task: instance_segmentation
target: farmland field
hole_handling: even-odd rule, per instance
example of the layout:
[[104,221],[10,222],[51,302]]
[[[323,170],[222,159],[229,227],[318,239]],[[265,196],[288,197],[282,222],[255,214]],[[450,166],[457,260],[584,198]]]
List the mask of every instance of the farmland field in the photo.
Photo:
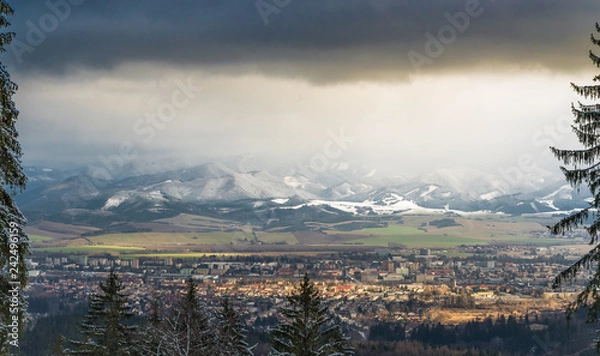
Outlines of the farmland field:
[[424,231],[419,229],[415,227],[403,225],[389,225],[388,227],[382,228],[370,228],[359,230],[350,231],[349,233],[355,234],[359,234],[379,236],[384,236],[407,235],[417,235],[424,234]]
[[135,246],[152,248],[163,246],[187,246],[207,244],[224,244],[235,243],[245,238],[252,239],[252,235],[242,232],[218,232],[202,233],[198,232],[194,233],[168,233],[145,232],[141,233],[109,234],[90,237],[89,239],[92,243],[119,246]]
[[388,246],[388,244],[400,244],[410,248],[423,247],[434,247],[445,248],[466,245],[502,243],[524,244],[528,243],[537,244],[557,244],[557,239],[535,237],[534,234],[542,234],[544,230],[543,226],[537,223],[527,222],[497,222],[460,218],[454,219],[458,225],[440,228],[428,224],[437,217],[428,216],[408,216],[404,225],[392,224],[384,228],[373,228],[344,232],[339,232],[340,234],[365,235],[365,237],[348,241],[352,243],[375,246]]
[[33,243],[45,242],[49,241],[53,241],[54,239],[51,237],[39,235],[28,235],[29,237],[29,241]]
[[172,218],[154,220],[158,223],[163,223],[174,226],[187,229],[187,230],[192,231],[206,230],[213,231],[225,230],[239,224],[233,221],[219,219],[189,214],[181,214]]
[[284,242],[288,244],[298,244],[299,242],[293,233],[289,232],[285,233],[263,232],[257,232],[258,240],[264,243],[273,243]]
[[169,257],[174,258],[179,258],[186,259],[184,258],[195,259],[210,256],[226,257],[233,256],[243,256],[250,255],[247,253],[223,253],[201,252],[160,252],[138,253],[133,252],[121,255],[119,256],[123,259],[150,258],[165,258]]
[[[208,253],[264,253],[280,251],[317,251],[325,247],[330,250],[337,249],[401,246],[412,248],[451,248],[462,245],[515,244],[554,245],[568,242],[568,240],[548,237],[544,226],[536,222],[511,220],[453,217],[453,221],[440,215],[411,215],[403,216],[403,224],[398,224],[396,220],[390,220],[387,227],[371,228],[343,231],[329,229],[307,230],[295,232],[265,231],[256,231],[250,226],[238,226],[236,230],[229,231],[232,227],[229,221],[186,215],[162,221],[163,225],[177,224],[181,228],[191,228],[197,225],[200,231],[192,232],[166,232],[162,231],[123,233],[110,233],[94,236],[67,238],[44,236],[40,234],[32,234],[31,239],[34,251],[44,252],[129,254],[151,256],[166,253],[170,256],[180,254],[198,256]],[[429,223],[444,218],[452,222],[451,226],[437,227]],[[210,231],[211,228],[222,229],[219,231]]]
[[107,253],[111,254],[116,255],[124,253],[130,253],[144,251],[145,249],[141,247],[133,247],[111,246],[97,246],[75,246],[53,247],[34,248],[34,251],[41,252],[56,252],[76,254],[100,254]]
[[364,245],[379,246],[389,246],[390,243],[403,245],[409,248],[427,247],[430,248],[446,248],[455,247],[461,245],[487,244],[489,241],[482,239],[444,235],[420,234],[419,235],[409,234],[404,235],[398,234],[390,234],[363,238],[351,241],[351,243],[359,243]]

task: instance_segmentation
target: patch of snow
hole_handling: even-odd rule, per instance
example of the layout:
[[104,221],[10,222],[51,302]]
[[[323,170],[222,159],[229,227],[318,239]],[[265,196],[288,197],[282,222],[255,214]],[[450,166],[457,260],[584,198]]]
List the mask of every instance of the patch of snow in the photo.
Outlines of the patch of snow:
[[282,205],[288,202],[289,200],[289,198],[280,198],[276,199],[272,199],[271,201],[274,203]]
[[130,198],[131,194],[128,192],[120,192],[109,198],[104,205],[101,210],[107,210],[111,208],[117,207],[125,201]]
[[577,209],[574,209],[572,210],[565,210],[546,212],[526,213],[521,215],[521,216],[526,217],[552,217],[557,214],[560,214],[571,215],[581,210]]
[[479,198],[483,200],[491,200],[502,195],[499,191],[491,191],[493,192],[485,193],[480,195]]
[[397,195],[393,194],[397,200],[388,200],[389,203],[384,205],[374,201],[368,200],[361,202],[337,201],[317,200],[313,200],[307,203],[290,207],[284,207],[284,209],[299,209],[306,206],[329,206],[338,210],[354,214],[359,214],[359,211],[369,210],[379,215],[384,215],[396,213],[430,213],[437,214],[447,212],[452,212],[463,215],[468,215],[489,214],[489,211],[466,212],[450,209],[448,205],[443,209],[424,208],[418,205],[413,201],[408,201]]
[[147,192],[147,197],[152,200],[160,201],[164,201],[166,200],[163,195],[162,192],[158,191],[152,191],[148,193]]
[[553,209],[556,211],[560,210],[554,205],[554,201],[549,199],[547,200],[538,200],[539,203],[544,204]]
[[406,193],[406,195],[412,195],[412,194],[417,192],[419,188],[416,188]]
[[376,174],[377,170],[378,169],[374,169],[372,170],[367,174],[363,177],[366,178],[372,177]]
[[422,198],[430,194],[437,189],[438,189],[438,187],[433,185],[429,185],[427,188],[427,191],[424,192],[420,194],[421,199]]
[[253,208],[259,208],[265,205],[265,202],[261,201],[257,201],[252,204]]
[[290,176],[285,176],[283,179],[285,184],[291,187],[296,188],[302,188],[309,182],[305,179],[300,179]]
[[572,197],[570,193],[572,191],[572,187],[567,184],[560,187],[560,188],[553,192],[540,199],[546,200],[557,197],[559,197],[563,199],[572,199]]

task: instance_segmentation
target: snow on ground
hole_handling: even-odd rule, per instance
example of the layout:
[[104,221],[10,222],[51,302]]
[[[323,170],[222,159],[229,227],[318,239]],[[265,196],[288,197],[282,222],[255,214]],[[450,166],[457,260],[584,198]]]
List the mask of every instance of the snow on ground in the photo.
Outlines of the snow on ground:
[[291,187],[296,188],[303,188],[309,181],[305,178],[304,177],[298,178],[290,176],[285,176],[283,179],[285,184]]
[[494,191],[490,192],[483,194],[482,194],[478,197],[483,200],[491,200],[502,195],[501,192],[497,191]]
[[128,192],[119,192],[113,196],[108,199],[107,200],[105,204],[102,208],[101,210],[107,210],[114,207],[117,207],[122,203],[128,199],[132,195]]
[[554,205],[554,201],[549,199],[547,200],[537,200],[539,203],[544,204],[553,209],[556,211],[560,210]]
[[390,196],[384,200],[384,205],[374,201],[368,200],[361,202],[339,201],[313,200],[307,203],[289,207],[283,207],[283,209],[298,209],[307,206],[329,206],[338,210],[354,214],[358,214],[358,212],[368,210],[380,215],[398,213],[406,214],[409,213],[425,213],[436,214],[448,212],[453,212],[462,215],[471,215],[490,214],[490,211],[485,211],[465,212],[457,210],[447,209],[439,209],[425,208],[418,205],[413,201],[404,200],[400,197],[396,200],[392,200]]
[[424,192],[420,194],[421,199],[422,198],[430,194],[437,189],[438,189],[438,187],[433,185],[429,185],[427,188],[427,191]]
[[419,190],[419,188],[415,188],[406,193],[407,196],[409,196],[415,193]]
[[147,192],[147,197],[149,200],[160,201],[166,201],[166,200],[161,191],[156,190],[148,193]]
[[573,188],[568,184],[562,186],[555,191],[541,198],[541,199],[545,200],[549,200],[553,198],[556,199],[556,198],[565,199],[572,199],[571,191],[572,193]]
[[[521,216],[526,217],[554,217],[558,214],[572,215],[573,214],[580,211],[580,209],[575,209],[571,210],[563,210],[546,212],[532,213],[526,213],[521,215]],[[595,209],[591,209],[592,212]]]

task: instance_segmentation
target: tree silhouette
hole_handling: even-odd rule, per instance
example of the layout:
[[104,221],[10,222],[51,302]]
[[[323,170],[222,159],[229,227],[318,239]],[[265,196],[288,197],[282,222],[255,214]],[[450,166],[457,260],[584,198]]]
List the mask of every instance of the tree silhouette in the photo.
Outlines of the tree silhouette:
[[111,271],[105,283],[100,282],[100,293],[90,295],[89,304],[89,309],[80,325],[83,341],[70,341],[76,346],[75,350],[70,350],[70,354],[79,355],[118,356],[135,355],[135,348],[131,341],[135,335],[136,327],[128,325],[128,320],[133,317],[127,295],[123,293],[123,287],[116,273]]
[[[13,331],[14,323],[13,315],[18,318],[17,329],[23,325],[24,313],[26,305],[22,291],[27,282],[27,269],[24,258],[29,251],[28,238],[22,228],[26,221],[13,199],[15,192],[24,190],[27,180],[21,165],[22,152],[18,139],[16,124],[19,113],[12,98],[18,87],[11,79],[6,67],[0,62],[0,315],[0,353],[8,352],[10,346],[9,342],[15,340],[7,335]],[[0,0],[0,29],[10,26],[6,16],[13,15],[14,11],[6,1]],[[14,33],[10,32],[1,32],[0,37],[0,53],[6,52],[6,46],[11,43]],[[16,294],[16,303],[10,299]],[[19,293],[10,292],[17,289]]]
[[[21,147],[18,140],[19,135],[15,126],[19,113],[12,99],[17,90],[17,86],[11,79],[6,67],[0,61],[0,353],[7,353],[10,348],[10,342],[16,342],[16,335],[13,331],[22,327],[25,316],[24,311],[27,305],[23,296],[22,290],[27,283],[27,267],[25,263],[25,257],[29,252],[29,240],[22,228],[25,223],[25,218],[14,201],[13,196],[16,192],[25,189],[27,179],[21,165]],[[0,0],[0,28],[11,26],[6,17],[15,13],[6,1]],[[1,32],[0,37],[0,53],[6,52],[6,46],[10,44],[14,36],[14,32]]]
[[[566,282],[574,281],[582,270],[593,270],[593,275],[575,301],[568,306],[568,313],[569,317],[579,309],[587,310],[587,322],[597,322],[600,310],[600,297],[598,293],[600,286],[600,245],[598,240],[600,231],[600,168],[600,104],[585,104],[579,103],[571,106],[574,117],[572,128],[583,148],[574,150],[559,149],[551,146],[552,153],[565,165],[560,167],[567,181],[579,189],[584,184],[588,187],[594,197],[587,207],[565,218],[550,228],[552,234],[561,234],[583,226],[590,236],[590,245],[594,246],[589,252],[557,276],[554,281],[555,288]],[[572,87],[577,94],[589,100],[595,100],[600,98],[600,85],[581,86],[571,83]],[[600,67],[600,58],[590,50],[589,56],[596,67]],[[592,33],[591,41],[595,46],[600,46],[600,41]],[[600,81],[600,75],[593,77],[594,82]],[[596,31],[600,33],[600,25],[596,23]],[[600,342],[596,347],[600,352]]]
[[217,334],[214,328],[214,322],[212,317],[204,304],[199,300],[197,292],[197,286],[194,280],[190,278],[187,283],[186,290],[177,307],[173,309],[162,325],[163,338],[161,352],[159,355],[180,355],[193,356],[214,355],[217,350]]
[[228,298],[224,298],[221,303],[221,309],[217,312],[218,328],[218,334],[219,354],[223,356],[253,356],[252,350],[254,348],[249,346],[246,339],[246,329],[239,315],[236,311]]
[[354,351],[343,334],[340,326],[333,324],[332,317],[328,315],[328,308],[322,301],[317,289],[305,273],[303,280],[293,294],[287,297],[289,306],[279,309],[285,319],[272,330],[272,344],[271,355],[276,356],[337,356],[354,355]]
[[149,317],[147,318],[138,335],[139,339],[139,347],[143,355],[152,355],[157,356],[166,355],[166,348],[164,344],[166,340],[164,332],[162,329],[164,326],[164,321],[161,316],[160,310],[160,306],[157,300],[153,299],[151,303],[151,309]]

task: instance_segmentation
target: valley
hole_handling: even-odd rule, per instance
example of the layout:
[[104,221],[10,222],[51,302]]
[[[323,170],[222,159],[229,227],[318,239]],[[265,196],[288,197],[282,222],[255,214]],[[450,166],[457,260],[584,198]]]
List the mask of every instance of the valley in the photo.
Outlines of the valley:
[[[287,291],[305,272],[316,280],[354,342],[379,342],[405,340],[429,344],[428,335],[435,324],[435,335],[456,329],[480,328],[508,323],[520,329],[521,340],[504,345],[482,344],[483,348],[502,350],[532,348],[548,329],[564,324],[562,310],[582,285],[574,284],[556,291],[549,286],[554,277],[587,251],[586,231],[576,230],[562,236],[552,236],[546,227],[585,203],[585,195],[557,181],[538,191],[514,192],[501,190],[491,177],[467,171],[475,177],[469,180],[463,175],[446,172],[443,180],[430,175],[407,182],[385,180],[378,183],[359,174],[327,179],[238,170],[210,164],[188,169],[101,181],[85,174],[43,170],[40,176],[33,175],[33,187],[21,202],[30,221],[26,227],[31,243],[30,295],[49,304],[67,301],[73,310],[89,297],[89,292],[110,271],[118,271],[126,280],[140,316],[148,313],[152,298],[158,296],[170,306],[172,293],[181,289],[190,278],[198,281],[204,300],[214,308],[220,297],[229,296],[240,309],[246,322],[258,335],[272,325],[273,318]],[[565,337],[551,347],[557,350],[583,348]],[[489,329],[490,335],[503,335],[501,331]],[[590,331],[582,328],[578,335],[588,335]],[[42,308],[35,317],[44,319]],[[386,332],[391,326],[400,333]]]
[[102,254],[118,255],[125,259],[129,255],[175,254],[236,253],[268,254],[273,252],[304,253],[351,251],[370,251],[377,248],[399,249],[404,248],[420,248],[447,249],[451,252],[462,246],[514,245],[531,246],[552,246],[585,242],[575,234],[567,237],[550,236],[545,227],[551,219],[528,219],[490,215],[467,218],[449,214],[442,214],[383,216],[370,218],[360,217],[349,219],[341,223],[324,223],[317,221],[305,221],[306,228],[302,230],[281,231],[277,228],[264,229],[260,226],[238,223],[228,220],[183,214],[171,218],[163,218],[142,224],[129,224],[132,231],[110,232],[110,228],[102,230],[88,226],[41,222],[33,224],[27,228],[32,237],[33,252],[85,254],[93,255]]
[[586,237],[577,230],[564,237],[550,236],[546,227],[572,211],[585,206],[589,193],[575,189],[558,180],[547,179],[534,190],[528,182],[522,186],[507,186],[500,177],[468,168],[443,169],[409,179],[370,170],[353,169],[343,173],[302,171],[293,167],[273,172],[254,170],[231,163],[209,163],[197,166],[144,173],[125,173],[108,181],[96,177],[86,168],[63,170],[39,167],[25,167],[30,178],[29,189],[18,197],[18,203],[30,221],[27,227],[34,251],[118,255],[164,253],[311,253],[326,251],[368,251],[377,248],[420,248],[455,249],[460,246],[511,244],[545,246],[561,244]]

